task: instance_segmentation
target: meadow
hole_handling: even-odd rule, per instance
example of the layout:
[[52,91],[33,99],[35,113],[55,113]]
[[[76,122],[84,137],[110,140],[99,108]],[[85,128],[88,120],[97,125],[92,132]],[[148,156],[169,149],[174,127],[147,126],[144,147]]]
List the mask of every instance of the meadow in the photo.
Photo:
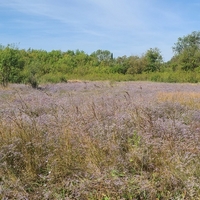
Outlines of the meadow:
[[29,199],[68,200],[72,199],[83,200],[170,200],[195,200],[200,199],[200,84],[178,83],[128,82],[102,81],[68,81],[67,83],[43,84],[37,89],[21,84],[11,84],[6,88],[0,88],[0,199],[4,200],[11,199],[22,200]]

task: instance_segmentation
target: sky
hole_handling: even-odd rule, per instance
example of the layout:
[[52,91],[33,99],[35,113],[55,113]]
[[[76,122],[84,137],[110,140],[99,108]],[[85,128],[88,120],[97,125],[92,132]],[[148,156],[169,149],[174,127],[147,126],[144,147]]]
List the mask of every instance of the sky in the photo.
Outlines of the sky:
[[13,44],[17,45],[19,49],[36,49],[49,51],[56,50],[66,51],[69,50],[81,50],[88,54],[90,54],[99,49],[104,50],[109,50],[115,57],[127,55],[128,56],[136,55],[141,56],[150,48],[157,48],[161,51],[164,61],[170,60],[174,54],[172,48],[179,38],[187,35],[193,32],[200,30],[200,0],[105,0],[0,0],[0,44],[3,45]]

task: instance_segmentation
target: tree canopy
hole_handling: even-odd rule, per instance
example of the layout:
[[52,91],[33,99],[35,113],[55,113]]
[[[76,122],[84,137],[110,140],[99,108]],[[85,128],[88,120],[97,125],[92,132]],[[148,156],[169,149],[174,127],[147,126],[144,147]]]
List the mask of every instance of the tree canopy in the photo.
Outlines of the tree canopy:
[[178,62],[181,66],[182,69],[187,71],[190,70],[194,71],[194,69],[200,66],[200,33],[199,31],[195,31],[190,34],[186,35],[188,36],[179,37],[177,42],[173,48],[173,50],[175,54],[178,58]]
[[[198,76],[200,69],[200,31],[195,31],[190,34],[179,38],[172,48],[174,52],[174,55],[171,60],[167,62],[163,62],[161,51],[157,47],[148,49],[145,53],[140,56],[136,55],[114,57],[113,53],[108,50],[102,50],[100,49],[90,54],[88,54],[81,50],[68,50],[64,52],[60,50],[53,50],[49,52],[44,50],[37,50],[29,48],[28,50],[20,49],[15,45],[8,45],[6,46],[0,45],[0,82],[5,88],[9,82],[14,83],[29,83],[32,87],[37,88],[40,82],[56,82],[67,81],[68,77],[73,77],[80,78],[85,77],[88,79],[96,80],[98,76],[102,80],[109,79],[114,76],[118,80],[122,80],[119,77],[127,76],[127,80],[142,80],[165,81],[175,82],[180,81],[184,81],[200,82],[200,75]],[[184,74],[181,79],[180,73]]]
[[150,72],[152,72],[159,71],[162,63],[163,61],[161,53],[159,49],[157,48],[152,48],[148,50],[145,55],[146,63],[147,61],[145,71]]
[[173,51],[177,54],[179,54],[186,50],[190,50],[192,49],[199,50],[200,48],[200,31],[196,31],[192,32],[192,33],[182,37],[179,37],[177,43],[174,44]]

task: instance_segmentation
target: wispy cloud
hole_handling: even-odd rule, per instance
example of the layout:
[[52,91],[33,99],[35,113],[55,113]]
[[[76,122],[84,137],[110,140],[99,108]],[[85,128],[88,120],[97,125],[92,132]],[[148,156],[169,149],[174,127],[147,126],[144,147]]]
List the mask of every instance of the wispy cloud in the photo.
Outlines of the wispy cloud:
[[56,0],[10,0],[1,2],[0,7],[0,18],[5,20],[0,20],[1,35],[6,43],[7,40],[16,40],[27,45],[47,49],[53,49],[57,48],[62,49],[69,48],[73,49],[78,48],[91,52],[100,48],[109,50],[119,55],[141,54],[149,48],[154,47],[159,47],[168,60],[172,55],[170,46],[172,46],[178,37],[190,32],[197,27],[200,17],[200,15],[195,18],[192,13],[198,13],[198,0],[195,5],[184,0],[178,0],[174,2],[173,0],[164,1],[148,0],[142,0],[138,1],[134,0],[80,0]]
[[144,10],[142,3],[134,3],[128,0],[120,1],[110,0],[106,1],[92,0],[85,0],[84,4],[76,0],[72,3],[69,1],[51,1],[37,0],[33,1],[17,0],[11,0],[8,2],[3,4],[4,6],[8,6],[20,12],[26,13],[28,15],[43,16],[53,20],[57,20],[62,23],[69,24],[76,26],[78,25],[87,27],[92,26],[106,28],[111,29],[132,28],[137,26],[140,27],[144,25],[144,23],[141,19],[142,11],[138,12],[139,9]]

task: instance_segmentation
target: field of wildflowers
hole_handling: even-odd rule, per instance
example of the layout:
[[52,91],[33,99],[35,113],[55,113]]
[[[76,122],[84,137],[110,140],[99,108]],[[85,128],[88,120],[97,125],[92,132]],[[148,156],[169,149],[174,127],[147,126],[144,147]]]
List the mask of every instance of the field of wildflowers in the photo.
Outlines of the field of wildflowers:
[[36,90],[26,85],[14,84],[5,89],[0,87],[0,199],[22,199],[47,199],[108,200],[129,200],[136,199],[159,200],[163,199],[180,200],[200,199],[200,84],[178,84],[143,82],[122,82],[104,81],[100,82],[78,81],[72,81],[67,83],[49,84],[42,85]]

